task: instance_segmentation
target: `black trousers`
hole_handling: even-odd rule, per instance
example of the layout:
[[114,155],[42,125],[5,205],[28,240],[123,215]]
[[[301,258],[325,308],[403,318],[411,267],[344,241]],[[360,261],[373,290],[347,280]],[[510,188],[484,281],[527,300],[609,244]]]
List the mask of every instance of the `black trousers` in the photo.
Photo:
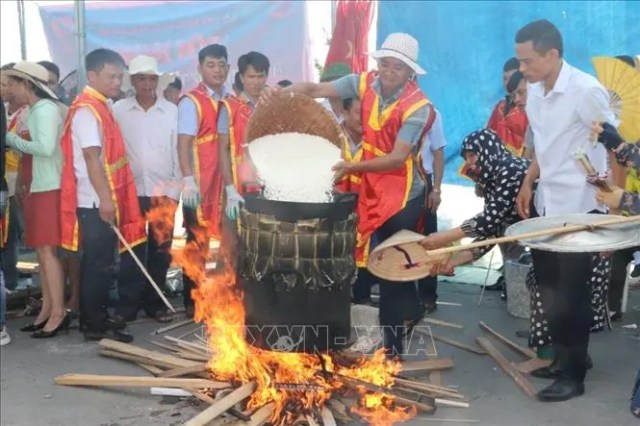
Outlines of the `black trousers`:
[[[418,281],[418,293],[421,300],[426,303],[435,303],[438,297],[437,295],[438,277],[436,276],[429,276]],[[437,218],[437,211],[428,210],[425,205],[426,213],[424,228],[424,234],[427,236],[438,231]],[[433,189],[433,184],[432,175],[427,175],[426,185],[427,184],[426,193],[427,197]]]
[[[147,315],[153,316],[159,311],[164,309],[164,304],[161,299],[128,252],[123,252],[120,258],[120,266],[118,276],[118,288],[120,300],[116,313],[128,320],[135,320],[139,309],[143,309]],[[157,232],[152,223],[147,224],[147,242],[133,248],[135,254],[147,268],[150,275],[162,290],[166,282],[166,278],[171,260],[171,250],[173,227],[169,230],[164,230],[164,236]],[[142,214],[145,215],[157,203],[165,202],[164,197],[138,197]]]
[[77,208],[77,215],[79,222],[81,259],[80,272],[80,296],[81,326],[91,331],[106,331],[104,321],[108,315],[107,308],[109,300],[109,291],[115,276],[117,245],[117,237],[109,225],[100,218],[98,208]]
[[[184,224],[187,231],[187,244],[195,241],[198,245],[202,255],[200,259],[202,271],[204,270],[209,249],[208,241],[209,241],[207,228],[199,225],[198,223],[196,210],[185,208],[183,208],[183,214]],[[191,291],[196,287],[196,283],[187,275],[185,270],[183,268],[183,298],[185,306],[193,306],[194,302],[191,296]],[[205,235],[208,237],[200,240],[199,244],[195,234],[201,235]]]
[[[533,265],[543,306],[548,324],[550,334],[559,364],[562,370],[561,375],[566,378],[582,382],[586,374],[586,364],[591,325],[593,316],[593,311],[591,303],[591,292],[590,279],[592,271],[592,253],[561,253],[535,250],[531,250]],[[532,216],[537,216],[535,210]]]
[[[385,351],[391,355],[403,355],[403,344],[404,320],[417,317],[422,311],[421,303],[418,297],[415,283],[395,282],[380,280],[380,295],[379,316],[380,324],[383,328]],[[405,208],[385,222],[376,232],[377,241],[383,241],[399,231],[405,229],[416,230],[417,225],[424,206],[424,197],[420,196],[408,202]]]

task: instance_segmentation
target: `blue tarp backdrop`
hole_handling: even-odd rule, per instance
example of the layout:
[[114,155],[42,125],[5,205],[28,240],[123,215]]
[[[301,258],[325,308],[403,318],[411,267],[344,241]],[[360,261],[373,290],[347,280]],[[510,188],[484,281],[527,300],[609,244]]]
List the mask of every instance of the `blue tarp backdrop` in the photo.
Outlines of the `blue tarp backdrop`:
[[460,164],[459,149],[463,137],[472,131],[485,125],[493,107],[504,94],[501,83],[502,64],[514,54],[514,40],[516,31],[528,22],[538,19],[548,19],[558,27],[563,35],[566,61],[592,74],[591,57],[601,55],[640,54],[640,2],[571,1],[402,1],[380,0],[378,15],[378,47],[390,32],[406,32],[417,38],[420,44],[419,62],[429,73],[419,78],[420,85],[442,114],[448,142],[445,182],[458,184],[469,183],[456,174]]
[[[271,62],[270,83],[286,78],[296,81],[313,78],[314,74],[310,57],[306,7],[304,2],[271,1],[267,2],[221,1],[126,1],[86,3],[86,16],[87,52],[99,47],[110,48],[119,52],[127,61],[139,54],[152,55],[158,59],[161,70],[171,72],[179,70],[188,88],[195,83],[198,50],[210,43],[221,43],[228,47],[232,71],[228,82],[233,81],[237,57],[252,50],[260,51],[268,56]],[[75,30],[73,6],[67,5],[50,5],[42,1],[40,13],[52,58],[65,73],[75,69],[77,56],[74,35]]]

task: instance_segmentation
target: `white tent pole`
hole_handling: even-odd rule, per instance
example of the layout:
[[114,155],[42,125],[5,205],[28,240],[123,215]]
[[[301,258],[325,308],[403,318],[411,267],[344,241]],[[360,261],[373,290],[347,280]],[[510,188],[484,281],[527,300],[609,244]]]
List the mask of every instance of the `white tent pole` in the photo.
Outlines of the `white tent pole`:
[[78,85],[78,94],[86,84],[86,71],[84,65],[84,59],[86,55],[86,35],[85,12],[85,0],[75,0],[74,4],[75,14],[76,42],[78,61],[77,71]]
[[21,60],[26,61],[27,57],[26,34],[26,30],[25,26],[26,24],[25,19],[24,0],[18,0],[17,3],[18,14],[19,24],[20,44],[21,50]]

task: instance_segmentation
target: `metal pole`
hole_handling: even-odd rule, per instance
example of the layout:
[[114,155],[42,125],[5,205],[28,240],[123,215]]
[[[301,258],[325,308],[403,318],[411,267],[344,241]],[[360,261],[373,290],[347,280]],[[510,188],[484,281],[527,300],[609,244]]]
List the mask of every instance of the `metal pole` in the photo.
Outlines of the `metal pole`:
[[77,70],[78,92],[79,94],[86,84],[86,71],[84,65],[84,59],[86,55],[86,38],[85,15],[85,4],[84,0],[75,0],[74,9],[75,7],[75,20],[76,36],[77,58],[78,63]]
[[17,3],[19,23],[20,42],[21,52],[21,58],[24,62],[27,58],[26,34],[25,21],[24,0],[18,0]]

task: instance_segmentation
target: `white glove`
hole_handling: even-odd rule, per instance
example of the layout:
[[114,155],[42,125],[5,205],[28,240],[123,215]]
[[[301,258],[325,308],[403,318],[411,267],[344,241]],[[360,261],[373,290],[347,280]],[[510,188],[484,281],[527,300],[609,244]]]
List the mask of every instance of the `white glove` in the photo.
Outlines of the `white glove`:
[[198,186],[196,183],[194,176],[185,176],[182,180],[183,187],[182,196],[183,205],[189,209],[196,209],[200,203],[201,197]]
[[225,212],[227,216],[230,220],[236,220],[238,216],[239,212],[239,207],[240,203],[244,203],[244,199],[237,191],[233,185],[225,185],[226,199],[226,205]]

